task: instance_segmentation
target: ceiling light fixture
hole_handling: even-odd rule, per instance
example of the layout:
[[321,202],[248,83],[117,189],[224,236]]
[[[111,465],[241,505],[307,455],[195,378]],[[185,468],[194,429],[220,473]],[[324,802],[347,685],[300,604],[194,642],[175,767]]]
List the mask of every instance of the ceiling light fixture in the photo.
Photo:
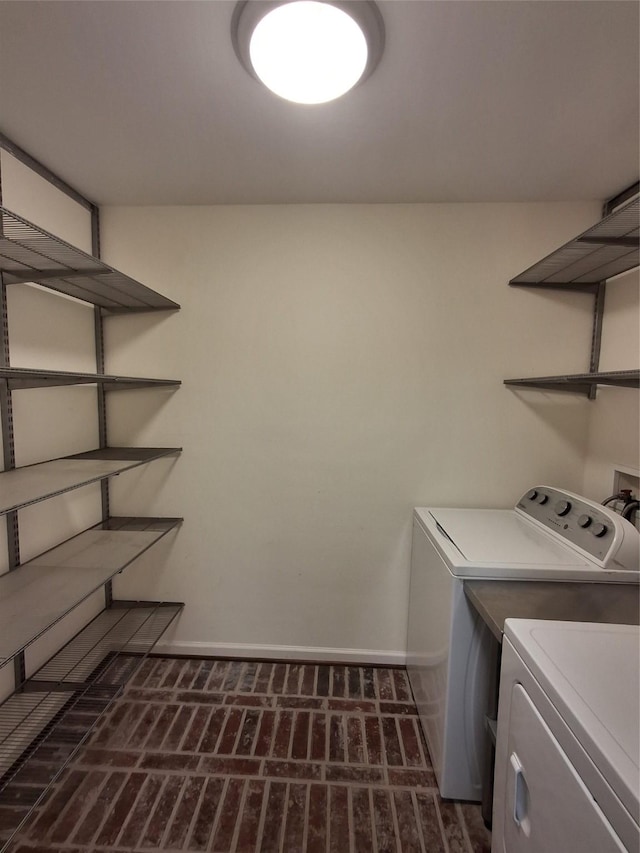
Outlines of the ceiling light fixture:
[[336,99],[370,76],[380,59],[384,45],[384,24],[376,3],[366,0],[242,0],[234,8],[231,27],[232,41],[236,54],[249,73],[282,98],[302,104],[320,104]]

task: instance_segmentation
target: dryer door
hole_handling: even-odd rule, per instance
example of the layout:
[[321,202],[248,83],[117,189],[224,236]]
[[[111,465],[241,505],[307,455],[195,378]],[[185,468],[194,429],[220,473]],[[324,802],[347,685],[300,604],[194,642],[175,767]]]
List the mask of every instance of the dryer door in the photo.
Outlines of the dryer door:
[[501,817],[503,844],[500,852],[519,853],[624,853],[625,848],[536,708],[522,685],[515,682],[512,691],[507,742],[507,754],[506,792],[502,792],[504,813]]

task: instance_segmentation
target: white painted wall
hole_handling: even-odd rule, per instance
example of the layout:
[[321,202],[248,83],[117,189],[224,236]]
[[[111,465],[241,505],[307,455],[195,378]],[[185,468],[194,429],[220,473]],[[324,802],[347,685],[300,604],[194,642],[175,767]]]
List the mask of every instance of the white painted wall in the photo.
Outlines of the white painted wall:
[[599,204],[544,205],[281,206],[198,208],[116,208],[103,211],[104,257],[182,304],[176,316],[126,318],[107,325],[108,371],[182,377],[183,387],[174,394],[122,395],[110,401],[109,430],[113,443],[182,444],[185,449],[177,463],[146,467],[113,484],[114,506],[120,514],[149,501],[152,514],[184,514],[184,526],[164,555],[158,548],[117,583],[123,593],[185,600],[188,605],[173,635],[174,648],[269,654],[369,654],[380,659],[403,655],[405,644],[411,512],[414,504],[509,506],[534,482],[582,488],[590,403],[580,397],[508,390],[502,378],[587,369],[592,307],[591,297],[508,288],[509,278],[599,218]]

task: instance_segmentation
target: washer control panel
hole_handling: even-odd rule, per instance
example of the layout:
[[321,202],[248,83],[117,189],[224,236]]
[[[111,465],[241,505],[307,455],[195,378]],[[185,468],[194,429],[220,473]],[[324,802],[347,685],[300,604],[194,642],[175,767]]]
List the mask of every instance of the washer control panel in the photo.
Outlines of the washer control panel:
[[527,491],[516,505],[516,510],[529,517],[588,554],[603,565],[607,565],[615,556],[621,537],[625,532],[623,519],[612,510],[574,494],[544,486],[537,486]]

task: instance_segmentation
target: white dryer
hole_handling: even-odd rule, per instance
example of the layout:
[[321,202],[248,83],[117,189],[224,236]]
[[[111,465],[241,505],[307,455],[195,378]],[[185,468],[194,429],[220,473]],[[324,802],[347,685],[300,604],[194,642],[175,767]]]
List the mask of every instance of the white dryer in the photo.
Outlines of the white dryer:
[[640,535],[634,526],[609,509],[578,495],[539,485],[527,492],[512,510],[416,508],[414,514],[407,650],[407,666],[414,697],[442,797],[476,801],[482,800],[482,774],[486,741],[484,718],[488,705],[495,640],[464,594],[463,580],[471,578],[639,583]]
[[636,853],[640,848],[640,628],[630,626],[510,619],[506,621],[501,672],[495,774],[492,853]]

